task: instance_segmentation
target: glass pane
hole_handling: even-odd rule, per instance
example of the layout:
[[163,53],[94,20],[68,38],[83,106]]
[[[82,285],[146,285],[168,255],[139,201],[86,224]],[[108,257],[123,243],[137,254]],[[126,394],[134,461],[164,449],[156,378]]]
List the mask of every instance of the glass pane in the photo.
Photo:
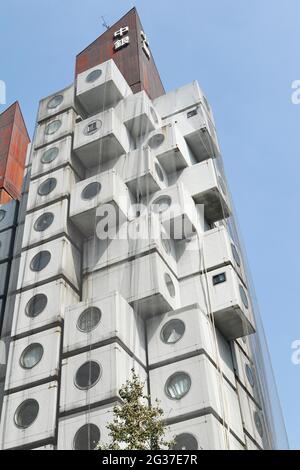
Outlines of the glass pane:
[[15,414],[15,422],[17,426],[23,428],[27,428],[34,422],[38,415],[39,409],[39,405],[37,401],[32,399],[28,399],[21,404],[17,410]]
[[157,174],[160,181],[164,181],[164,175],[162,170],[159,164],[157,163],[155,163],[155,169]]
[[54,214],[49,212],[42,215],[37,219],[34,225],[34,230],[40,232],[45,231],[46,229],[50,227],[53,222],[54,218]]
[[102,70],[98,69],[94,70],[95,71],[90,72],[86,78],[86,82],[91,83],[95,82],[98,78],[100,78],[102,74]]
[[41,162],[45,164],[53,162],[57,157],[59,153],[59,149],[57,147],[53,147],[53,148],[47,150],[43,153],[41,158]]
[[55,188],[57,184],[57,180],[54,178],[48,178],[47,180],[42,183],[41,184],[38,189],[38,193],[40,196],[44,196],[50,194]]
[[20,362],[21,362],[21,366],[26,369],[31,369],[37,365],[40,361],[42,359],[43,353],[43,349],[42,345],[38,344],[32,344],[27,347],[22,354]]
[[159,147],[164,142],[165,138],[164,134],[156,134],[150,138],[148,142],[149,147],[153,149],[155,149]]
[[172,201],[170,197],[168,196],[162,196],[158,198],[152,203],[152,211],[156,213],[162,213],[166,211],[170,206]]
[[250,308],[249,307],[249,304],[247,295],[245,291],[245,290],[242,285],[239,285],[239,288],[241,299],[246,309]]
[[186,374],[181,372],[175,374],[168,379],[166,386],[166,392],[169,398],[175,399],[179,399],[186,395],[190,389],[191,385],[191,380],[189,376]]
[[94,307],[90,307],[83,312],[82,313],[79,318],[78,321],[77,325],[79,330],[86,333],[90,332],[96,328],[99,323],[101,319],[101,312],[98,308]]
[[97,196],[101,190],[101,184],[98,182],[94,182],[92,183],[91,183],[83,190],[81,195],[84,200],[88,200],[93,198]]
[[171,297],[175,297],[175,295],[176,293],[174,284],[169,274],[165,273],[165,277],[164,275],[166,285],[169,293]]
[[198,443],[196,439],[193,435],[187,433],[183,433],[175,437],[175,445],[173,446],[173,450],[198,450]]
[[43,251],[39,253],[32,259],[30,266],[31,270],[37,272],[38,272],[42,270],[47,266],[50,261],[51,257],[51,254],[47,251]]
[[63,95],[56,95],[49,101],[47,106],[49,110],[50,109],[54,109],[60,105],[63,101],[64,98]]
[[47,125],[46,130],[47,131],[45,131],[47,135],[51,135],[57,132],[61,126],[62,124],[63,123],[59,120],[56,120]]
[[97,362],[93,361],[88,361],[79,368],[76,374],[75,382],[77,387],[81,389],[88,389],[95,385],[95,384],[99,379],[101,374],[101,370],[100,366]]
[[100,430],[96,425],[92,424],[86,424],[79,429],[76,434],[74,440],[74,450],[94,450],[98,444],[100,440]]
[[39,315],[45,308],[47,304],[48,300],[46,295],[44,294],[37,294],[29,300],[25,310],[26,315],[32,318],[33,318]]
[[168,344],[174,344],[180,340],[183,336],[185,332],[185,325],[181,320],[175,319],[170,321],[162,328],[161,335],[162,341]]

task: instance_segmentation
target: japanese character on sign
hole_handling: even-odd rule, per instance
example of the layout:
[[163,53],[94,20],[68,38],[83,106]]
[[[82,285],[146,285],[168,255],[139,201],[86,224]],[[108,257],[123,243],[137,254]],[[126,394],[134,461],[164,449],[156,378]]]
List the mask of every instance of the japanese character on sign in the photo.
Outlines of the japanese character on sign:
[[145,35],[144,31],[141,31],[142,43],[142,48],[144,52],[148,59],[150,59],[151,55],[151,53],[149,47],[149,42],[148,44],[146,33]]
[[127,26],[125,27],[123,27],[119,29],[119,30],[114,33],[114,38],[121,37],[122,37],[129,32],[129,27]]
[[114,49],[117,50],[121,49],[122,47],[127,46],[130,42],[129,36],[124,37],[126,38],[122,38],[118,40],[114,43]]

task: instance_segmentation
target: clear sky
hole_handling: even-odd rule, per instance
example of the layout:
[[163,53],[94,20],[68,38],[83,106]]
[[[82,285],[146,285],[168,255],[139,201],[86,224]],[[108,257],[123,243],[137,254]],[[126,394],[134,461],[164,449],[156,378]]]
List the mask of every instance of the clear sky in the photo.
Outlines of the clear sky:
[[166,89],[170,90],[197,79],[206,93],[213,108],[227,174],[248,256],[267,337],[285,418],[291,448],[300,449],[300,399],[300,366],[293,365],[291,343],[300,338],[299,281],[299,208],[300,184],[299,177],[300,105],[293,105],[291,99],[291,83],[300,78],[299,46],[300,42],[300,0],[139,0],[135,2],[123,0],[11,0],[0,4],[0,80],[5,80],[7,87],[7,104],[19,99],[30,133],[32,133],[39,99],[68,85],[73,81],[75,55],[103,32],[101,16],[111,25],[135,4],[138,9]]

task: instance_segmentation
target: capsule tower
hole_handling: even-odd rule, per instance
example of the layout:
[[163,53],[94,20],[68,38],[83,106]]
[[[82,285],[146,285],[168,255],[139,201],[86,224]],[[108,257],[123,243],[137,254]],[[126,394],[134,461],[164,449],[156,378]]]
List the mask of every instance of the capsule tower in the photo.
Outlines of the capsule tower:
[[6,313],[12,322],[9,334],[9,351],[3,387],[0,440],[1,449],[85,450],[109,441],[106,425],[111,418],[114,404],[121,402],[118,391],[130,376],[132,367],[145,382],[145,391],[160,401],[165,413],[169,438],[175,438],[175,449],[268,449],[276,447],[274,420],[259,339],[258,320],[233,214],[232,204],[224,172],[212,110],[197,81],[170,92],[165,92],[145,33],[135,7],[77,56],[74,84],[40,101],[35,134],[28,162],[27,189],[24,194],[24,222],[16,281]]

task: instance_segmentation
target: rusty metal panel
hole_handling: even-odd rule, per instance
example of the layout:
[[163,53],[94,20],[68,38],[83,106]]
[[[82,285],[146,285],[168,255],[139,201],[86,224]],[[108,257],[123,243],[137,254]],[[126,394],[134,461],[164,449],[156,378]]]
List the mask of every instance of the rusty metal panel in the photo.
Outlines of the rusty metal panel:
[[[142,48],[142,40],[141,33],[143,29],[135,7],[122,18],[105,32],[76,57],[76,76],[86,70],[102,63],[110,59],[113,59],[134,93],[145,90],[152,100],[165,93],[161,80],[152,55],[148,59]],[[114,50],[114,42],[117,40],[114,37],[114,32],[127,26],[129,30],[130,43],[124,47],[118,50]]]

